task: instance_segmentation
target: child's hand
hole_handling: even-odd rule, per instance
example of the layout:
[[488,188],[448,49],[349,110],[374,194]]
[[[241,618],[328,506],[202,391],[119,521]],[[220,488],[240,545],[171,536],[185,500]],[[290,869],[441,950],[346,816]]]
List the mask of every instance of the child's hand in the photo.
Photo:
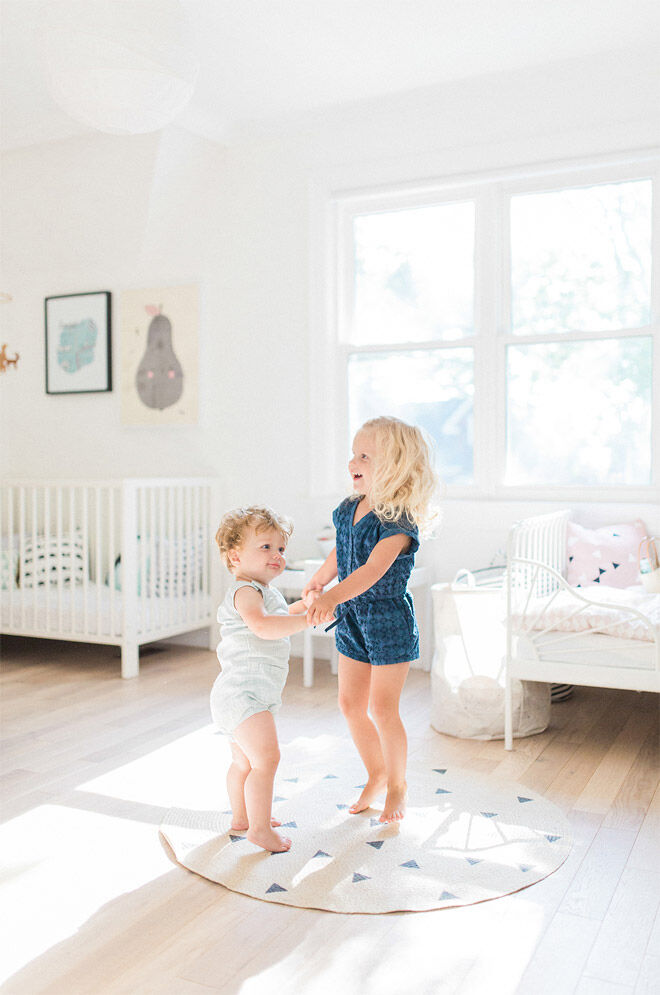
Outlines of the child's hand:
[[323,585],[313,579],[312,579],[302,588],[302,598],[309,607],[313,601],[323,592]]
[[317,625],[334,621],[334,610],[336,606],[331,590],[315,598],[308,611],[307,620],[310,625]]
[[288,611],[290,615],[299,615],[305,613],[309,607],[304,600],[299,600],[292,603],[288,606]]
[[321,592],[315,590],[305,594],[303,592],[302,602],[305,606],[307,610],[311,607],[315,600],[317,600]]

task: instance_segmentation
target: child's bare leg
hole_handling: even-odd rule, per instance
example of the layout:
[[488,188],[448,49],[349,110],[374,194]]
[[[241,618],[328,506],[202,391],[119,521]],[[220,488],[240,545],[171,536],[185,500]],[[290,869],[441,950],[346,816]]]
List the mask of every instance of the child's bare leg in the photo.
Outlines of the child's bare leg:
[[226,783],[232,814],[231,829],[242,831],[248,829],[248,818],[245,806],[244,787],[245,781],[250,770],[249,759],[233,739],[231,743],[232,761],[227,773]]
[[[245,805],[244,788],[245,781],[250,770],[250,764],[248,759],[236,742],[232,740],[231,744],[232,754],[232,762],[227,773],[226,783],[232,811],[231,829],[238,831],[246,831],[249,827],[248,817]],[[277,820],[271,817],[271,826],[278,826],[282,824]]]
[[338,668],[339,706],[347,721],[351,735],[367,771],[368,781],[359,798],[349,809],[353,815],[368,808],[377,795],[383,791],[387,783],[386,769],[377,728],[371,720],[367,712],[370,694],[371,668],[370,664],[348,658],[340,654]]
[[384,809],[380,817],[380,822],[392,822],[401,820],[405,816],[406,802],[406,789],[407,737],[399,712],[400,697],[410,666],[410,662],[386,665],[373,667],[370,706],[378,729],[387,775],[387,795]]
[[281,852],[289,849],[292,841],[276,833],[271,826],[271,812],[274,778],[279,763],[280,755],[274,718],[271,712],[265,711],[251,716],[239,725],[234,731],[234,739],[248,759],[251,768],[244,782],[244,794],[246,811],[249,827],[247,834],[248,840],[265,849],[274,852]]

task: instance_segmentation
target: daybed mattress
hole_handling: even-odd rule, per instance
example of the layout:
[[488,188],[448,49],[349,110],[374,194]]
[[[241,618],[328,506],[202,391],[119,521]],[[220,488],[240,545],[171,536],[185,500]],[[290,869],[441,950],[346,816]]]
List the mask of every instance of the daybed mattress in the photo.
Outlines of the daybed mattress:
[[[606,639],[610,636],[649,642],[660,641],[660,594],[648,594],[642,585],[623,589],[594,585],[579,589],[579,593],[591,601],[608,602],[608,608],[597,605],[586,605],[565,589],[553,596],[530,600],[525,613],[514,613],[512,617],[516,628],[542,630],[549,629],[577,633],[604,629]],[[642,613],[650,622],[653,631],[638,617],[625,612],[625,608],[633,608]],[[576,614],[578,608],[582,609]]]

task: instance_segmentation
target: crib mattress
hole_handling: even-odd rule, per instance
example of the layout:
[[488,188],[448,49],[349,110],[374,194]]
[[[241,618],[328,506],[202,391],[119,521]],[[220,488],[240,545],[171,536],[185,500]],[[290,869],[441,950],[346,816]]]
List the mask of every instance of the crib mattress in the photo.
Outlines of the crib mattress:
[[[45,635],[52,634],[64,637],[68,634],[97,636],[121,637],[123,628],[121,592],[111,590],[109,586],[88,583],[86,592],[82,585],[62,589],[61,606],[58,602],[58,590],[56,586],[0,592],[0,615],[2,631],[15,630]],[[197,599],[193,596],[164,598],[151,597],[137,600],[137,620],[138,636],[179,625],[184,632],[187,624],[192,628],[206,624],[210,609],[210,599],[200,594]]]
[[[594,585],[579,589],[579,593],[591,600],[608,602],[608,608],[597,605],[585,605],[577,615],[575,610],[583,604],[568,591],[562,591],[555,596],[531,600],[525,613],[514,613],[512,617],[515,625],[528,629],[532,621],[535,630],[551,629],[567,632],[579,633],[605,629],[605,639],[611,636],[648,642],[660,641],[660,594],[648,594],[642,585],[623,589]],[[642,613],[651,623],[652,631],[638,617],[625,613],[625,608],[633,608]]]

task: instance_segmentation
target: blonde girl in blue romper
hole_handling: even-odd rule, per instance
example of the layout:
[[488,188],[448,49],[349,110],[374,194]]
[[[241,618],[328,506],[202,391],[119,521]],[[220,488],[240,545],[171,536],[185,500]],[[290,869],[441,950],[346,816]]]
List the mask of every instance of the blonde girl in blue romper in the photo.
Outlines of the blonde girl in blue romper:
[[[303,599],[309,606],[308,619],[314,626],[336,618],[336,643],[339,653],[339,704],[369,777],[359,799],[348,809],[353,814],[366,810],[379,795],[387,791],[380,822],[394,822],[404,818],[406,803],[407,736],[399,713],[400,697],[411,662],[419,657],[419,639],[412,600],[406,589],[419,543],[419,527],[427,527],[432,517],[430,505],[436,485],[431,451],[420,429],[394,418],[380,417],[366,422],[355,436],[349,468],[353,483],[353,496],[342,502],[332,515],[337,534],[336,547],[303,590]],[[337,576],[339,583],[325,592],[324,587]]]
[[273,785],[280,755],[274,716],[281,704],[281,696],[288,673],[289,635],[307,628],[306,607],[301,600],[288,607],[282,593],[268,585],[285,569],[285,550],[292,528],[291,523],[268,508],[248,507],[229,512],[223,518],[215,538],[222,557],[234,577],[218,613],[222,636],[217,651],[222,670],[211,690],[211,712],[217,730],[231,736],[232,762],[227,774],[227,786],[232,812],[232,829],[237,832],[246,831],[248,840],[269,851],[280,852],[290,849],[291,841],[273,830],[281,824],[271,816]]

